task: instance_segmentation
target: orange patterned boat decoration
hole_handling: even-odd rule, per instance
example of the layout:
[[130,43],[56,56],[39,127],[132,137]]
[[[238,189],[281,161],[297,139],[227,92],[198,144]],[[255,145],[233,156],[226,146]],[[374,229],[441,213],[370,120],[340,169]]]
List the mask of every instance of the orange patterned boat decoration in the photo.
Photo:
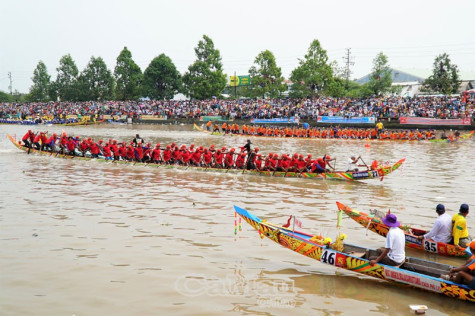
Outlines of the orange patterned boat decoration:
[[380,264],[370,265],[367,257],[374,254],[372,250],[357,246],[344,243],[339,239],[333,243],[324,238],[297,231],[278,225],[270,223],[235,205],[234,211],[259,232],[261,238],[266,237],[286,248],[326,264],[363,274],[390,282],[404,284],[431,292],[441,294],[453,298],[475,302],[475,291],[467,286],[440,279],[440,275],[448,273],[452,266],[434,262],[408,257],[403,265],[396,267]]

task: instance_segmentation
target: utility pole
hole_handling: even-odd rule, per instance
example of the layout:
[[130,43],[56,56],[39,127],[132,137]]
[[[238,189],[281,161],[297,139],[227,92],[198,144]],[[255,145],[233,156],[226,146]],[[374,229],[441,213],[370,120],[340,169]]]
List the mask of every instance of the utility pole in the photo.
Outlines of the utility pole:
[[8,76],[10,83],[8,88],[9,88],[10,95],[12,95],[12,90],[13,92],[12,87],[12,77],[11,72],[8,72]]
[[350,76],[351,74],[350,66],[353,66],[354,64],[353,59],[351,56],[351,48],[347,48],[346,50],[346,54],[343,58],[345,62],[345,67],[344,74],[346,81],[346,89],[348,89]]

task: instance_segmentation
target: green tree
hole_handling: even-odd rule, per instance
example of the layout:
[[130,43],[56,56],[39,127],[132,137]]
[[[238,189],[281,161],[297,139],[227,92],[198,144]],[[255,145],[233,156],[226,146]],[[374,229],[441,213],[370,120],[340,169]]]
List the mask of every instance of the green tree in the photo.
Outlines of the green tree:
[[33,77],[32,78],[33,84],[30,88],[30,93],[29,91],[28,99],[32,101],[45,101],[49,100],[50,84],[50,76],[47,71],[46,65],[41,61],[39,61],[33,73]]
[[386,93],[390,93],[392,90],[391,86],[393,81],[391,74],[391,68],[389,67],[388,60],[387,56],[380,52],[373,61],[373,67],[371,76],[367,85],[372,94],[381,95]]
[[0,91],[0,102],[12,102],[13,100],[11,95],[2,91]]
[[122,100],[136,100],[141,96],[141,92],[142,72],[139,66],[133,61],[131,52],[125,46],[117,58],[116,68],[115,66],[114,74],[116,82],[115,94],[117,99]]
[[343,79],[338,77],[334,77],[336,78],[332,78],[325,83],[324,94],[333,97],[342,97],[344,96],[346,91],[345,86],[347,81]]
[[55,89],[55,94],[63,101],[77,100],[78,94],[76,83],[78,75],[78,69],[75,63],[70,54],[66,54],[60,59],[60,63],[58,68],[56,68],[58,74],[55,81],[53,85]]
[[318,94],[322,94],[329,84],[332,83],[331,91],[335,92],[336,83],[333,79],[333,74],[332,65],[328,63],[328,59],[327,52],[321,46],[319,41],[315,39],[311,44],[304,59],[299,59],[299,66],[291,72],[290,80],[293,82],[292,89],[293,95],[301,97],[308,96],[314,96]]
[[159,56],[154,58],[144,72],[143,81],[143,95],[151,98],[152,99],[172,99],[176,93],[180,92],[182,85],[181,76],[171,59],[164,54],[160,54]]
[[100,56],[96,58],[92,56],[89,62],[79,77],[78,88],[81,90],[80,99],[84,101],[94,100],[109,100],[113,99],[114,87],[114,78],[111,71],[107,67],[104,61]]
[[219,50],[215,48],[212,39],[203,34],[203,39],[198,42],[195,52],[197,59],[193,64],[188,67],[188,70],[183,77],[183,81],[185,85],[185,93],[192,98],[201,99],[208,99],[214,96],[220,96],[227,84],[226,76],[223,72],[221,58]]
[[260,96],[265,97],[267,96],[272,98],[277,97],[286,89],[285,85],[283,84],[283,80],[281,68],[277,66],[275,56],[268,49],[259,53],[254,60],[254,65],[248,70],[251,77],[251,82],[252,86],[250,88],[251,96],[256,97]]
[[426,90],[430,90],[434,92],[438,92],[449,95],[457,92],[460,85],[458,65],[452,64],[448,54],[444,53],[435,58],[433,65],[433,74],[428,78],[424,82],[424,87]]

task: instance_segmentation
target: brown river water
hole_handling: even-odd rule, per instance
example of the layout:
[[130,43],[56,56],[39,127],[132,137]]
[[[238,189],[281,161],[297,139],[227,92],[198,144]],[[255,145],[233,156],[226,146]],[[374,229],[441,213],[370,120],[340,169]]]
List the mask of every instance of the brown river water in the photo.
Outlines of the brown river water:
[[[373,142],[366,149],[363,141],[273,139],[251,138],[261,152],[329,154],[336,157],[337,169],[344,169],[349,155],[361,155],[367,163],[374,159],[394,162],[403,157],[407,159],[403,167],[382,180],[371,180],[360,183],[326,180],[288,179],[253,176],[108,164],[91,161],[68,160],[30,155],[16,149],[6,137],[7,132],[22,137],[29,127],[1,125],[0,131],[0,315],[7,315],[263,315],[410,315],[409,304],[423,304],[429,307],[426,315],[473,315],[475,305],[415,289],[395,285],[325,265],[284,248],[267,239],[260,240],[257,232],[243,221],[242,231],[234,235],[234,205],[240,206],[271,222],[284,223],[291,214],[297,215],[303,223],[303,231],[336,237],[337,200],[362,211],[373,208],[394,213],[404,224],[430,228],[436,216],[435,205],[443,202],[451,215],[455,213],[462,202],[475,209],[475,140],[462,143]],[[192,126],[166,125],[138,125],[128,126],[101,125],[94,127],[32,127],[33,130],[65,131],[76,136],[130,141],[137,132],[148,142],[228,146],[238,147],[245,145],[245,137],[213,136],[192,130]],[[384,245],[384,239],[344,216],[341,231],[347,234],[349,243],[375,248]],[[455,265],[463,263],[462,259],[438,257],[414,251],[406,251],[408,255]],[[469,231],[475,236],[475,211],[467,216]]]

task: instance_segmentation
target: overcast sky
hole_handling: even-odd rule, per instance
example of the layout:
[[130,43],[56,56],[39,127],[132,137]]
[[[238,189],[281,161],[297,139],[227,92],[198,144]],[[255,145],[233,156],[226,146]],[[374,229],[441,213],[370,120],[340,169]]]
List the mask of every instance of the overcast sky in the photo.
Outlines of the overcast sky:
[[221,53],[225,72],[230,75],[236,71],[238,75],[246,74],[258,53],[267,49],[273,52],[285,78],[298,64],[298,59],[303,57],[313,39],[318,39],[327,51],[330,59],[342,64],[346,48],[351,48],[354,63],[352,78],[358,78],[370,72],[373,59],[380,50],[387,55],[391,67],[405,70],[414,69],[431,69],[435,56],[443,52],[449,53],[453,61],[464,71],[475,71],[475,26],[474,22],[475,1],[410,0],[388,1],[331,1],[305,0],[281,1],[247,0],[233,1],[219,0],[171,1],[149,0],[120,1],[106,0],[45,0],[37,1],[15,0],[0,0],[0,90],[8,91],[8,72],[12,72],[13,88],[23,92],[28,92],[33,71],[40,59],[45,63],[53,81],[61,56],[70,53],[81,71],[92,56],[101,56],[113,72],[118,55],[124,46],[128,47],[138,65],[144,70],[152,59],[162,53],[168,54],[182,74],[195,59],[194,49],[203,34],[210,36]]

